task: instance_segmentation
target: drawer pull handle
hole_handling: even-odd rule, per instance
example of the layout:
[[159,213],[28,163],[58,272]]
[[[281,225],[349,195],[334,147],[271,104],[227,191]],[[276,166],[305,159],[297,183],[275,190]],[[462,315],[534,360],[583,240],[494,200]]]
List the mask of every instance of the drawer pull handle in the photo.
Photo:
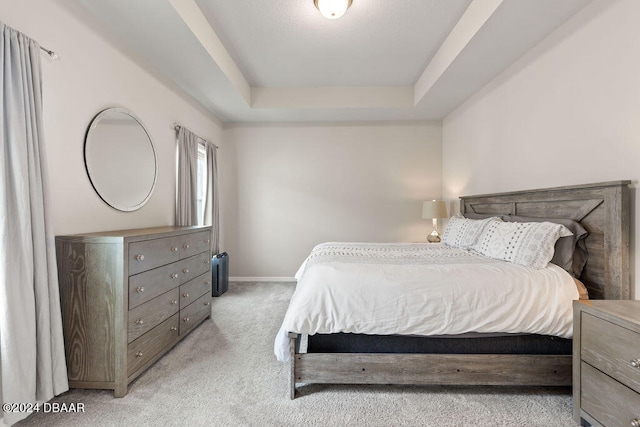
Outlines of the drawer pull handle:
[[189,294],[187,293],[183,293],[183,297],[186,298],[190,297],[189,296]]
[[208,264],[210,261],[206,259],[203,260],[204,264]]
[[640,359],[637,358],[632,360],[631,361],[630,363],[633,368],[640,368]]
[[175,273],[172,273],[170,277],[173,279],[175,279],[179,276]]
[[140,286],[138,287],[136,287],[136,292],[139,293],[143,293],[145,289],[144,287]]
[[184,317],[183,320],[185,323],[189,322],[190,320],[190,318],[188,317]]
[[210,285],[210,281],[206,280],[208,281],[205,281],[205,285]]
[[144,322],[142,318],[137,319],[135,322],[137,325],[142,325]]
[[207,239],[206,238],[205,243],[210,243],[210,241],[211,240]]
[[634,427],[640,427],[640,418],[636,418],[631,421],[631,426]]
[[176,246],[172,247],[171,250],[172,252],[176,252],[178,251],[178,247]]
[[137,358],[139,358],[143,356],[143,352],[139,351],[138,351],[135,356]]
[[144,260],[144,256],[143,254],[139,254],[135,256],[135,259],[138,261],[142,261]]
[[178,303],[178,301],[176,300],[172,300],[171,303],[171,305],[177,305]]
[[183,273],[188,274],[189,272],[189,270],[185,268],[184,270],[183,268]]
[[184,249],[188,249],[190,247],[188,243],[185,243],[183,246]]
[[204,302],[205,307],[206,306],[209,306],[210,304],[210,302]]
[[179,329],[176,327],[171,327],[170,330],[172,331],[176,331]]

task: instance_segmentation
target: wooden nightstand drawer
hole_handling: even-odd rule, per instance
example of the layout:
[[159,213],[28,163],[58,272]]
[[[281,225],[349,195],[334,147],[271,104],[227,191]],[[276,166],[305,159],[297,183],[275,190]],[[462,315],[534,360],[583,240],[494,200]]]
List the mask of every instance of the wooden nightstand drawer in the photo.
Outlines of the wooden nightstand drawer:
[[640,334],[590,314],[583,312],[581,322],[581,338],[582,342],[581,359],[608,375],[640,393]]
[[574,420],[579,423],[584,421],[596,426],[629,426],[640,425],[640,370],[632,365],[637,365],[635,359],[640,358],[640,301],[630,300],[590,300],[586,301],[574,301],[573,370],[573,400]]
[[640,395],[586,363],[582,361],[581,406],[584,411],[604,426],[619,426],[630,427],[635,419],[640,423]]

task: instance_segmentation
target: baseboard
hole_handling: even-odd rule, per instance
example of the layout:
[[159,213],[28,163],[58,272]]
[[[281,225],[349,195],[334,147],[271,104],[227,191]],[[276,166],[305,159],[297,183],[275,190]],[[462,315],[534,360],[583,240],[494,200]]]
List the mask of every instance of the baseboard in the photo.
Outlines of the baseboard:
[[294,277],[229,277],[229,282],[294,282],[296,281]]

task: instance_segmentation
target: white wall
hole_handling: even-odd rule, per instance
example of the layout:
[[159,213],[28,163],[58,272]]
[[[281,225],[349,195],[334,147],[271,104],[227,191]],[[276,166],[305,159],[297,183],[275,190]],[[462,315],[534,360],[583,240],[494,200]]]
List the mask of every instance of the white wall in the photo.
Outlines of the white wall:
[[[175,121],[220,145],[221,125],[217,119],[185,95],[180,94],[174,87],[149,72],[116,47],[120,42],[107,32],[101,24],[74,2],[61,0],[0,0],[0,20],[39,42],[43,46],[55,51],[62,57],[60,61],[52,61],[42,54],[45,135],[52,200],[54,233],[61,234],[128,228],[136,228],[174,224],[175,198],[175,133],[170,127]],[[85,171],[83,156],[84,135],[90,122],[99,111],[112,106],[128,108],[141,120],[150,133],[156,148],[159,166],[158,180],[153,196],[145,206],[136,212],[126,213],[110,208],[95,193]]]
[[423,200],[441,197],[441,128],[440,123],[418,123],[405,123],[310,125],[237,125],[225,128],[223,138],[227,152],[226,162],[234,168],[228,167],[224,179],[225,204],[224,209],[226,240],[225,250],[230,253],[231,277],[292,277],[313,246],[324,241],[378,241],[382,242],[425,241],[431,225],[420,218]]
[[[443,121],[443,190],[445,197],[452,200],[463,194],[476,194],[627,179],[633,180],[635,188],[640,176],[640,28],[640,3],[636,0],[596,0],[579,13]],[[632,199],[632,269],[640,260],[636,246],[640,221],[640,211],[634,187]],[[635,284],[635,298],[640,300],[640,281],[633,270],[632,279]]]
[[[441,196],[441,125],[432,123],[337,125],[316,125],[234,126],[224,131],[217,119],[157,74],[81,6],[72,1],[0,0],[1,21],[60,54],[61,61],[51,61],[43,53],[44,115],[54,233],[62,234],[174,224],[175,186],[175,143],[171,123],[177,122],[219,145],[222,218],[222,249],[232,253],[231,275],[245,277],[292,277],[301,261],[315,244],[325,240],[422,241],[429,232],[429,224],[420,219],[421,200]],[[89,123],[98,112],[113,105],[131,110],[147,126],[156,147],[160,169],[157,184],[151,200],[137,212],[125,213],[112,209],[96,195],[86,174],[83,158],[84,137]]]

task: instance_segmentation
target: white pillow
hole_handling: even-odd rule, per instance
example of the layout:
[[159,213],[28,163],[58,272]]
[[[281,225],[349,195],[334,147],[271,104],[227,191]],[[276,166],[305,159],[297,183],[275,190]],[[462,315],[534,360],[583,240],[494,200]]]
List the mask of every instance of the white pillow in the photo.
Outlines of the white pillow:
[[502,222],[500,218],[496,217],[492,217],[480,220],[468,219],[459,214],[456,214],[450,218],[443,234],[442,242],[450,246],[465,248],[471,248],[476,244],[479,237],[482,233],[489,223],[497,221]]
[[493,221],[483,231],[473,249],[485,256],[539,269],[545,268],[553,257],[555,243],[561,237],[572,236],[571,231],[563,225],[549,222],[501,222]]

